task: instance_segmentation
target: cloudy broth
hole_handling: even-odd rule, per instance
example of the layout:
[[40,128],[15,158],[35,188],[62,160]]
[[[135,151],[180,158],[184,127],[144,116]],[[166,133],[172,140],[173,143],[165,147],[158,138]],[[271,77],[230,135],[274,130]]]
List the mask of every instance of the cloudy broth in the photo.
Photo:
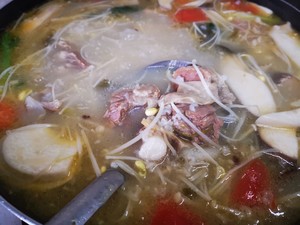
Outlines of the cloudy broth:
[[1,58],[9,57],[9,65],[1,65],[3,71],[0,77],[1,110],[12,117],[10,122],[0,123],[1,141],[0,173],[1,195],[23,212],[42,223],[46,222],[95,178],[111,168],[120,170],[125,176],[125,183],[114,195],[91,219],[87,224],[183,224],[293,224],[300,220],[298,131],[299,117],[299,65],[290,52],[278,44],[278,37],[285,37],[289,46],[295,41],[299,41],[299,35],[271,12],[255,4],[244,2],[240,5],[233,1],[205,1],[202,6],[190,1],[172,1],[171,6],[162,1],[74,1],[52,1],[23,17],[3,34],[1,52]]

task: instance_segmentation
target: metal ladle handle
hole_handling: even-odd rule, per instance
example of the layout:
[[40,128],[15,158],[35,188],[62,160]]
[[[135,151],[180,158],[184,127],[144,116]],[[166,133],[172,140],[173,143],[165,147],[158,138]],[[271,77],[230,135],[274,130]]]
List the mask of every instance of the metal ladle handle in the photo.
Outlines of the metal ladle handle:
[[124,177],[121,173],[116,170],[109,170],[102,175],[96,179],[82,191],[54,216],[44,225],[55,225],[59,224],[70,225],[81,225],[85,224],[92,215],[102,206],[106,203],[106,202],[112,195],[124,182]]

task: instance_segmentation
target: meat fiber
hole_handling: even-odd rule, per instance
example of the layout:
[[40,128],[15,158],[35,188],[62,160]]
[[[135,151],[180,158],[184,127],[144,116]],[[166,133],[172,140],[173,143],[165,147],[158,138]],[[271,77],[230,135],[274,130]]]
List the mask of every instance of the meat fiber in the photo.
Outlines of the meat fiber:
[[72,68],[82,70],[80,69],[84,69],[90,64],[84,60],[81,56],[80,53],[75,50],[76,48],[69,43],[61,39],[60,39],[57,44],[56,47],[56,51],[53,55],[53,58],[57,65],[61,65],[66,68]]
[[[220,128],[222,127],[223,121],[216,116],[215,109],[212,105],[206,105],[202,106],[198,105],[191,106],[190,104],[178,104],[177,106],[180,111],[200,130],[204,133],[215,142],[218,142]],[[172,122],[172,126],[175,133],[182,138],[190,140],[203,145],[204,142],[200,136],[187,124],[178,116],[176,112],[172,110],[170,114],[166,114],[164,115],[167,120]]]
[[125,88],[118,90],[112,94],[109,104],[108,109],[105,114],[104,117],[108,119],[113,125],[118,126],[122,125],[123,122],[129,112],[133,109],[139,107],[155,107],[160,96],[160,90],[154,85],[137,85],[133,88]]
[[[185,85],[173,85],[176,92],[169,93],[166,97],[168,102],[181,103],[196,103],[202,105],[211,104],[215,102],[209,95],[205,89],[203,85],[197,72],[193,66],[189,66],[187,67],[182,67],[176,70],[172,75],[174,79],[179,81],[183,81]],[[211,70],[200,66],[198,67],[202,74],[205,80],[208,87],[213,95],[222,102],[225,103],[230,104],[235,101],[235,97],[229,90],[223,79],[216,73]]]
[[[179,137],[188,140],[201,144],[205,142],[199,134],[184,121],[172,108],[170,104],[174,103],[185,117],[193,123],[196,127],[213,141],[218,142],[220,130],[224,122],[217,117],[213,103],[215,98],[224,103],[231,103],[235,100],[235,96],[231,93],[221,76],[210,70],[202,67],[198,67],[203,76],[210,91],[215,97],[213,100],[205,89],[196,70],[193,66],[188,66],[177,69],[172,76],[179,84],[173,84],[174,91],[161,96],[161,100],[165,104],[164,112],[157,124],[167,131],[175,134]],[[130,111],[136,107],[146,106],[149,107],[155,107],[160,96],[159,89],[154,85],[138,85],[133,88],[123,88],[113,93],[110,100],[108,109],[104,115],[110,122],[116,126],[120,126]]]

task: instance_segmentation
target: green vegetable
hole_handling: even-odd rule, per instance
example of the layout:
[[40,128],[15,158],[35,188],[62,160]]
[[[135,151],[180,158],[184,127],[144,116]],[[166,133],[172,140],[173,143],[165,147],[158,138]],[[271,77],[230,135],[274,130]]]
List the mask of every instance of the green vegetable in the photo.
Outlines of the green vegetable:
[[262,21],[263,22],[269,25],[277,25],[282,23],[282,21],[278,16],[271,14],[273,15],[268,16],[264,16],[260,17]]
[[260,18],[263,23],[270,25],[275,25],[282,24],[282,20],[277,16],[273,14],[265,16],[254,15],[249,13],[241,12],[233,12],[235,13],[227,14],[237,19],[247,20],[254,21],[258,18]]
[[[19,38],[8,32],[4,32],[1,37],[0,42],[0,71],[2,71],[11,66],[12,60],[12,55],[13,49],[17,46],[19,42]],[[0,80],[0,85],[3,85],[5,82],[7,78],[8,74],[7,74],[1,79]]]
[[140,9],[136,6],[123,6],[121,7],[116,7],[112,8],[111,12],[113,13],[111,14],[118,14],[116,15],[121,14],[132,13],[137,11]]
[[6,32],[2,35],[1,40],[0,50],[1,54],[1,65],[0,63],[1,69],[5,69],[11,65],[11,57],[13,49],[17,46],[19,42],[19,38],[15,36],[8,32]]

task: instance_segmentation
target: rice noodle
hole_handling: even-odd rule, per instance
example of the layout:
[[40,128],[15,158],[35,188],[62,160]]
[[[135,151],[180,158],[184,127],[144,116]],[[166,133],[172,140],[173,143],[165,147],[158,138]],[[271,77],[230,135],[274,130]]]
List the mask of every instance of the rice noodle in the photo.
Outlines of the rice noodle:
[[117,156],[107,155],[109,156],[105,156],[105,158],[111,160],[111,159],[116,160],[124,160],[137,161],[141,160],[140,158],[129,156]]
[[[72,137],[70,126],[68,126],[66,127],[67,133],[68,135],[70,140],[73,141],[73,135]],[[78,144],[78,139],[80,142],[80,139],[78,135],[78,133],[76,136],[76,140]]]
[[203,168],[201,169],[196,173],[189,177],[189,180],[193,182],[197,180],[198,183],[200,179],[200,182],[202,182],[202,181],[207,175],[207,168]]
[[101,176],[101,171],[98,164],[93,152],[87,136],[85,132],[83,131],[85,130],[81,130],[81,134],[84,142],[86,146],[90,160],[91,160],[92,166],[97,177]]
[[279,160],[283,161],[291,166],[294,166],[294,164],[283,157],[277,154],[273,154],[272,152],[265,152],[266,155],[269,155],[276,158],[281,159]]
[[[58,98],[65,95],[73,90],[74,90],[74,86],[70,87],[70,88],[59,93],[56,93],[56,97]],[[62,101],[66,101],[64,100],[71,98],[69,97],[64,97],[66,98],[59,100]]]
[[105,67],[111,63],[116,60],[116,57],[111,58],[113,59],[108,60],[105,62],[100,64],[99,61],[95,62],[97,61],[92,61],[92,60],[88,58],[85,50],[88,46],[89,48],[89,44],[82,46],[80,50],[80,54],[83,59],[89,63],[97,66],[97,71],[104,68]]
[[190,2],[183,5],[183,6],[188,7],[197,7],[201,6],[207,2],[207,0],[196,0],[191,2]]
[[201,182],[199,185],[199,186],[204,193],[209,196],[208,190],[206,182]]
[[[111,59],[102,64],[99,68],[98,66],[96,72],[101,69],[102,69],[112,63],[116,60],[116,57],[115,57]],[[105,76],[103,75],[102,75],[94,82],[93,87],[94,88],[98,85]]]
[[11,73],[11,72],[15,67],[16,66],[12,66],[7,68],[3,71],[2,72],[0,75],[0,79],[2,79],[7,73]]
[[204,155],[206,156],[209,161],[216,165],[216,179],[218,179],[224,175],[225,171],[223,167],[221,166],[220,165],[217,161],[215,161],[213,157],[205,151],[202,147],[197,144],[198,143],[193,142],[192,144]]
[[241,129],[244,124],[247,117],[247,115],[246,111],[243,111],[243,112],[238,121],[238,123],[235,128],[233,133],[232,138],[235,138],[238,133],[239,133]]
[[296,198],[300,198],[300,191],[290,194],[284,196],[278,199],[278,203],[285,203],[292,200]]
[[238,142],[243,140],[252,133],[254,132],[254,128],[253,127],[249,127],[251,128],[249,129],[242,134],[240,138],[233,138],[235,137],[231,138],[229,137],[220,132],[220,134],[219,132],[220,136],[229,142]]
[[46,87],[50,87],[51,88],[52,100],[55,101],[56,99],[55,88],[58,82],[62,87],[63,85],[63,81],[60,79],[56,79],[52,84],[46,85]]
[[170,73],[167,73],[166,77],[167,77],[169,81],[178,85],[186,88],[190,90],[192,90],[196,92],[198,92],[198,89],[193,86],[190,85],[185,82],[182,82],[177,80],[173,78],[172,77]]
[[209,205],[214,208],[224,210],[222,211],[228,212],[234,215],[240,217],[238,218],[244,217],[249,215],[247,213],[236,209],[221,205],[214,201]]
[[30,125],[25,126],[12,130],[8,130],[7,133],[14,132],[23,131],[31,129],[39,129],[43,128],[58,127],[58,125],[54,124],[32,124]]
[[70,97],[67,98],[70,99],[68,103],[67,101],[67,105],[66,103],[65,105],[58,113],[59,115],[63,114],[64,111],[76,101],[76,96],[73,96],[73,99]]
[[[263,78],[268,84],[271,88],[274,93],[279,93],[279,90],[276,85],[272,80],[259,66],[255,60],[251,55],[247,54],[238,54],[238,57],[242,63],[246,64],[245,65],[250,67],[250,69],[251,69],[257,73],[261,76],[263,77]],[[244,58],[250,62],[248,64],[244,59]]]
[[275,54],[277,56],[281,59],[286,63],[288,68],[287,69],[288,72],[291,73],[292,73],[292,66],[291,62],[289,58],[286,54],[287,53],[283,52],[280,48],[272,48],[272,50]]
[[124,162],[120,160],[115,160],[111,162],[111,167],[115,168],[119,168],[118,167],[127,173],[135,177],[140,183],[141,181],[141,180],[139,176],[136,171],[129,166],[129,165]]
[[184,122],[188,124],[188,126],[189,126],[202,138],[208,143],[218,148],[222,148],[219,145],[212,140],[206,135],[202,132],[182,113],[181,112],[173,102],[171,102],[171,105],[174,110],[180,117]]
[[226,20],[219,14],[216,12],[212,10],[205,10],[205,12],[208,18],[215,24],[219,24],[221,25],[226,29],[230,31],[234,31],[233,30],[235,26]]
[[8,72],[9,70],[9,74],[6,80],[2,90],[2,94],[0,99],[0,103],[3,100],[6,95],[8,88],[10,80],[12,76],[15,72],[20,66],[21,65],[15,65],[17,66],[9,67],[9,68],[2,73],[1,74],[0,80],[5,74],[6,76],[6,73],[3,73],[6,71]]
[[129,199],[125,210],[121,217],[117,220],[120,221],[125,219],[125,218],[129,216],[130,213],[131,215],[132,207],[132,201]]
[[167,183],[163,174],[159,167],[156,167],[154,171],[156,171],[163,185],[167,185]]
[[165,181],[170,184],[176,187],[178,186],[178,183],[174,182],[168,178],[166,177],[164,177]]
[[236,122],[236,118],[231,115],[225,116],[219,116],[217,115],[218,118],[224,121],[224,123],[235,123]]
[[109,10],[107,10],[100,14],[101,15],[96,16],[86,19],[84,19],[76,20],[63,27],[62,29],[55,33],[54,37],[53,35],[54,42],[51,46],[52,48],[57,46],[59,39],[61,39],[62,35],[74,26],[74,27],[84,23],[91,22],[91,21],[99,19],[105,17],[109,14]]
[[[0,102],[3,100],[7,93],[9,87],[10,81],[11,78],[18,69],[22,66],[28,65],[28,62],[33,61],[37,61],[34,63],[38,62],[46,56],[41,55],[43,56],[39,55],[45,51],[46,51],[46,54],[49,48],[50,47],[46,47],[28,56],[22,61],[20,63],[13,66],[9,67],[3,71],[0,75],[0,79],[2,79],[8,72],[9,74],[2,88],[2,92],[0,100]],[[35,60],[34,57],[37,57]]]
[[221,33],[220,28],[216,25],[215,24],[216,30],[216,32],[212,38],[205,42],[200,45],[200,47],[203,47],[211,43],[212,41],[212,44],[207,48],[209,49],[213,47],[218,43],[220,42],[221,37]]
[[163,138],[168,147],[171,151],[174,156],[177,155],[176,151],[172,145],[171,145],[165,132],[162,132],[163,136]]
[[178,178],[182,181],[190,188],[202,198],[207,201],[211,201],[212,199],[209,195],[200,190],[200,189],[187,179],[184,177],[181,176]]
[[214,160],[216,159],[213,159],[211,155],[206,152],[203,148],[196,143],[194,142],[191,143],[197,148],[195,149],[199,150],[208,160],[209,161],[216,165],[217,167],[221,167],[217,161]]
[[88,128],[83,125],[82,123],[78,123],[77,125],[79,125],[77,126],[84,130],[89,132],[92,130]]
[[[213,47],[220,41],[221,37],[221,31],[218,25],[214,24],[215,28],[216,26],[216,31],[214,35],[208,40],[200,44],[200,46],[201,48],[206,46],[210,44],[210,46],[208,46],[208,50],[209,49]],[[200,23],[193,22],[193,24],[192,25],[195,31],[196,34],[198,32],[201,36],[205,38],[207,36],[199,29],[198,24]]]
[[159,106],[159,110],[155,117],[154,118],[151,122],[144,130],[140,132],[141,133],[129,141],[123,144],[115,149],[110,151],[109,153],[110,155],[118,153],[122,151],[130,146],[134,144],[140,140],[144,137],[148,135],[149,131],[155,126],[161,117],[162,113],[163,115],[164,106],[163,102],[160,102]]
[[76,133],[76,137],[77,151],[80,156],[82,152],[82,143],[79,135],[77,134],[79,133]]
[[208,95],[221,107],[232,115],[236,117],[238,120],[238,117],[230,108],[225,105],[218,99],[214,96],[208,86],[202,73],[196,64],[196,60],[193,60],[192,64],[198,75],[205,90]]

